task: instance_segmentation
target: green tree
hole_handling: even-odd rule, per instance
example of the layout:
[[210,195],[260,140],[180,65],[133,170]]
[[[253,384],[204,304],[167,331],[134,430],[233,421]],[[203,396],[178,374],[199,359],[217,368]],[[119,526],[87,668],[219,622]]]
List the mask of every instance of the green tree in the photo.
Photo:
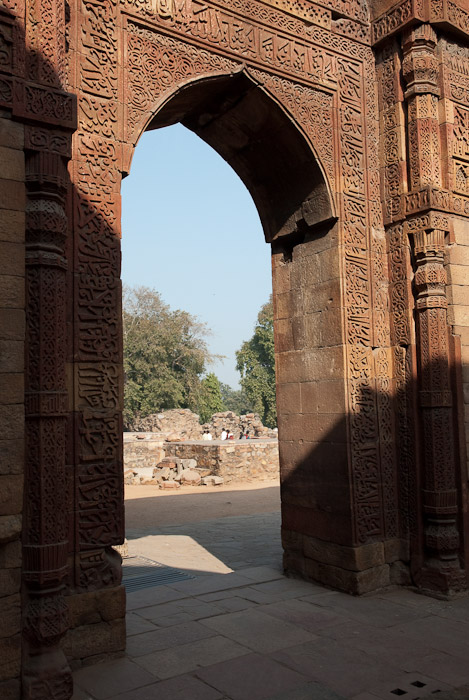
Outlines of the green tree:
[[205,423],[209,421],[213,414],[225,410],[221,392],[220,382],[214,373],[208,373],[201,383],[201,389],[199,407],[198,411],[201,423]]
[[275,361],[274,353],[273,310],[272,297],[268,302],[262,306],[257,318],[257,322],[251,339],[243,343],[240,349],[236,354],[238,370],[241,374],[241,385],[252,405],[254,411],[258,413],[265,426],[276,427]]
[[243,415],[254,411],[251,403],[244,390],[245,389],[240,389],[236,390],[224,383],[220,383],[221,393],[225,411],[231,411],[238,415]]
[[136,415],[144,416],[169,408],[190,408],[197,411],[201,393],[201,379],[206,367],[214,358],[209,352],[206,341],[209,332],[206,326],[187,312],[180,310],[172,310],[162,300],[158,292],[146,287],[124,287],[123,296],[124,370],[125,383],[124,400],[124,423],[128,426]]

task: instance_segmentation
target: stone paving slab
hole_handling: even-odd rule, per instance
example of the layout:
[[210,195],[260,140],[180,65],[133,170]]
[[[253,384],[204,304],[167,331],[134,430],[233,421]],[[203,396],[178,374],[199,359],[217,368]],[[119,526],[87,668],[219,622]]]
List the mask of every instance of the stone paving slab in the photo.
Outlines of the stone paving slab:
[[265,653],[276,651],[308,641],[318,638],[317,636],[285,621],[281,621],[264,614],[257,609],[219,615],[215,617],[204,619],[201,624],[245,646],[254,651]]
[[116,696],[114,700],[223,700],[223,695],[218,691],[212,688],[206,684],[191,676],[186,676],[155,683],[133,691]]
[[[147,685],[154,681],[154,676],[143,668],[127,658],[113,660],[105,664],[99,664],[81,669],[74,674],[74,680],[76,685],[88,693],[97,700],[106,700],[110,698],[114,698],[123,691],[134,690],[139,687]],[[105,673],[102,672],[105,667]]]
[[[389,590],[357,599],[312,583],[284,577],[280,569],[278,516],[262,515],[259,537],[254,516],[197,522],[197,534],[186,526],[174,530],[194,539],[208,547],[211,555],[220,559],[212,573],[199,572],[194,580],[135,591],[127,596],[128,650],[123,658],[76,671],[75,700],[288,700],[418,700],[469,700],[469,597],[449,602],[432,599],[404,589]],[[215,573],[235,561],[243,565],[231,573]],[[190,544],[186,556],[193,557],[194,547]],[[264,552],[261,546],[263,537],[268,542]],[[415,681],[426,684],[420,687],[410,685]]]
[[249,649],[223,636],[215,636],[171,648],[136,658],[135,662],[158,678],[165,679],[195,670],[201,667],[211,666],[216,663],[224,661],[251,653]]
[[307,678],[302,674],[288,668],[272,659],[258,654],[251,654],[211,666],[196,672],[196,676],[224,693],[226,697],[232,700],[264,700],[275,694],[292,690],[305,685]]

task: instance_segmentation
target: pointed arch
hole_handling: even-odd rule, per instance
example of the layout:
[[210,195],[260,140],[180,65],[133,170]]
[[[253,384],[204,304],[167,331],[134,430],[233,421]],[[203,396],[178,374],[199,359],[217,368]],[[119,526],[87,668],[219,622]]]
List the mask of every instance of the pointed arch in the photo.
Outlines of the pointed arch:
[[195,133],[228,162],[246,185],[258,210],[267,243],[307,227],[329,227],[336,218],[335,208],[330,186],[312,144],[296,121],[268,90],[252,77],[246,69],[234,72],[204,75],[181,84],[163,98],[152,112],[143,131],[168,126],[179,122]]

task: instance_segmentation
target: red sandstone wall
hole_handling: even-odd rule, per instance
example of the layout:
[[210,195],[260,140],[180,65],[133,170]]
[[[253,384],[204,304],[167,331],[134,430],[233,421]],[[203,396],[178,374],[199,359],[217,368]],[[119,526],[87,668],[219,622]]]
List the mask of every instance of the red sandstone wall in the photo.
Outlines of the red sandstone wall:
[[21,662],[21,610],[20,597],[21,575],[21,543],[23,496],[24,445],[24,349],[25,327],[25,265],[24,230],[25,222],[24,155],[23,151],[24,126],[13,121],[7,113],[1,113],[0,118],[0,373],[0,619],[0,697],[17,697]]

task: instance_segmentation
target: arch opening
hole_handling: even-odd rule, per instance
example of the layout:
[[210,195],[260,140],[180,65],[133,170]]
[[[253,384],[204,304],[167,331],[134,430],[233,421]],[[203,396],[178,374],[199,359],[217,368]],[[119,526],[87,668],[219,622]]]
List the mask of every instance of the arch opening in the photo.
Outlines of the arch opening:
[[294,121],[261,86],[243,71],[234,74],[202,78],[180,87],[157,111],[147,126],[148,131],[180,122],[218,152],[231,166],[247,187],[258,210],[267,242],[308,229],[319,227],[328,229],[336,219],[329,187],[311,146]]

